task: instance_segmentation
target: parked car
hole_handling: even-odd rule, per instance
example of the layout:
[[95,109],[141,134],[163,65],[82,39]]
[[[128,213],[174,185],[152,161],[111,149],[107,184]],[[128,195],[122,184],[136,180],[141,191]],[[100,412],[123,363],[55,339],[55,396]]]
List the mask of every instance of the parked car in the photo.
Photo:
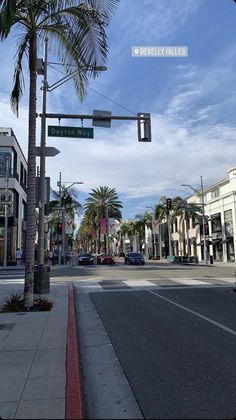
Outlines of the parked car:
[[126,263],[124,264],[140,264],[144,265],[145,264],[145,260],[144,257],[141,253],[135,252],[130,252],[126,254],[124,262]]
[[101,254],[97,259],[98,264],[115,264],[116,261],[115,260],[114,256],[110,255]]
[[79,265],[86,264],[94,264],[94,258],[91,254],[87,253],[82,253],[84,254],[79,254],[78,259],[78,263]]

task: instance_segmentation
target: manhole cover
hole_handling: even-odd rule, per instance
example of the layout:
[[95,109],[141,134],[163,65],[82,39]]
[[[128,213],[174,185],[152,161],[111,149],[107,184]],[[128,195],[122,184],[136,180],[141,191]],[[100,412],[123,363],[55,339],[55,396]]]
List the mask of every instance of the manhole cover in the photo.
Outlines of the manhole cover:
[[0,330],[12,330],[15,325],[15,323],[9,323],[5,324],[0,324]]

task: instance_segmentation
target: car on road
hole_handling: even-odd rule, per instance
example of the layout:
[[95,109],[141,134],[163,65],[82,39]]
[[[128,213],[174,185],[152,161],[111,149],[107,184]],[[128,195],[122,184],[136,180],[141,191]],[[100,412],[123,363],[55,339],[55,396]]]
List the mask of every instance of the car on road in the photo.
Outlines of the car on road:
[[94,264],[94,257],[89,253],[81,253],[83,254],[79,254],[78,259],[78,264],[81,265],[85,265],[92,264],[90,265]]
[[115,260],[114,256],[109,254],[110,255],[101,254],[97,259],[98,264],[115,264],[116,261]]
[[125,255],[125,259],[124,260],[125,264],[139,264],[143,265],[145,264],[145,260],[143,255],[141,253],[135,252],[130,252]]

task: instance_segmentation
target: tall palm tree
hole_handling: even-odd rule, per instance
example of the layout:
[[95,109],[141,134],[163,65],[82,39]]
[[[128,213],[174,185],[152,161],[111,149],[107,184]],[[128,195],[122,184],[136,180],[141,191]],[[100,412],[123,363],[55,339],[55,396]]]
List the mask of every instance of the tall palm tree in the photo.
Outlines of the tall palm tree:
[[[123,206],[121,201],[119,201],[118,196],[114,188],[109,187],[105,186],[101,186],[98,188],[91,190],[84,206],[85,211],[85,215],[89,220],[93,220],[99,232],[98,245],[98,252],[100,252],[100,222],[102,218],[114,218],[119,221],[121,220],[122,216],[121,210],[120,210]],[[105,236],[106,237],[105,246],[105,253],[107,248],[107,239],[108,231]]]
[[24,82],[23,75],[23,61],[25,56],[28,61],[29,77],[29,108],[28,131],[28,167],[27,190],[27,218],[26,241],[24,298],[25,307],[29,308],[33,306],[34,255],[34,250],[36,230],[35,216],[36,186],[35,180],[36,176],[36,99],[37,77],[37,62],[38,50],[45,36],[47,36],[58,56],[67,74],[70,75],[75,70],[79,70],[74,79],[75,87],[81,99],[85,97],[88,80],[88,65],[90,69],[90,74],[97,75],[97,67],[105,64],[108,49],[105,29],[120,0],[76,0],[65,1],[51,0],[47,1],[41,0],[0,0],[0,41],[5,40],[14,29],[19,30],[18,45],[15,64],[13,89],[11,95],[11,108],[18,116],[19,102],[23,93]]
[[[71,188],[69,189],[62,185],[61,197],[56,191],[52,190],[51,193],[54,199],[50,201],[50,208],[49,225],[52,230],[52,233],[55,237],[56,233],[56,226],[58,222],[60,213],[62,208],[62,216],[64,220],[68,215],[69,218],[74,220],[76,215],[81,215],[82,206],[77,200],[77,192],[76,188]],[[69,242],[71,238],[69,236],[65,236],[66,241]],[[73,223],[73,228],[75,231],[75,223]]]
[[139,236],[139,241],[145,242],[145,227],[151,228],[152,224],[152,218],[151,214],[146,211],[142,216],[142,214],[138,214],[135,216],[135,220],[136,219],[134,223],[135,225],[135,229]]

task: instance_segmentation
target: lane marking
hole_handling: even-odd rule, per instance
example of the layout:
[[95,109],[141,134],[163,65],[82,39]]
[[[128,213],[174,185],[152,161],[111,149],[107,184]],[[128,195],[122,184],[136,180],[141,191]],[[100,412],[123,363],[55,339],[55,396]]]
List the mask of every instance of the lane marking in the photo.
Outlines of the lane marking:
[[147,292],[151,293],[169,303],[198,317],[212,324],[226,332],[227,332],[235,336],[236,336],[236,331],[233,330],[211,319],[194,311],[175,302],[163,296],[158,294],[157,292],[151,291],[150,290]]

